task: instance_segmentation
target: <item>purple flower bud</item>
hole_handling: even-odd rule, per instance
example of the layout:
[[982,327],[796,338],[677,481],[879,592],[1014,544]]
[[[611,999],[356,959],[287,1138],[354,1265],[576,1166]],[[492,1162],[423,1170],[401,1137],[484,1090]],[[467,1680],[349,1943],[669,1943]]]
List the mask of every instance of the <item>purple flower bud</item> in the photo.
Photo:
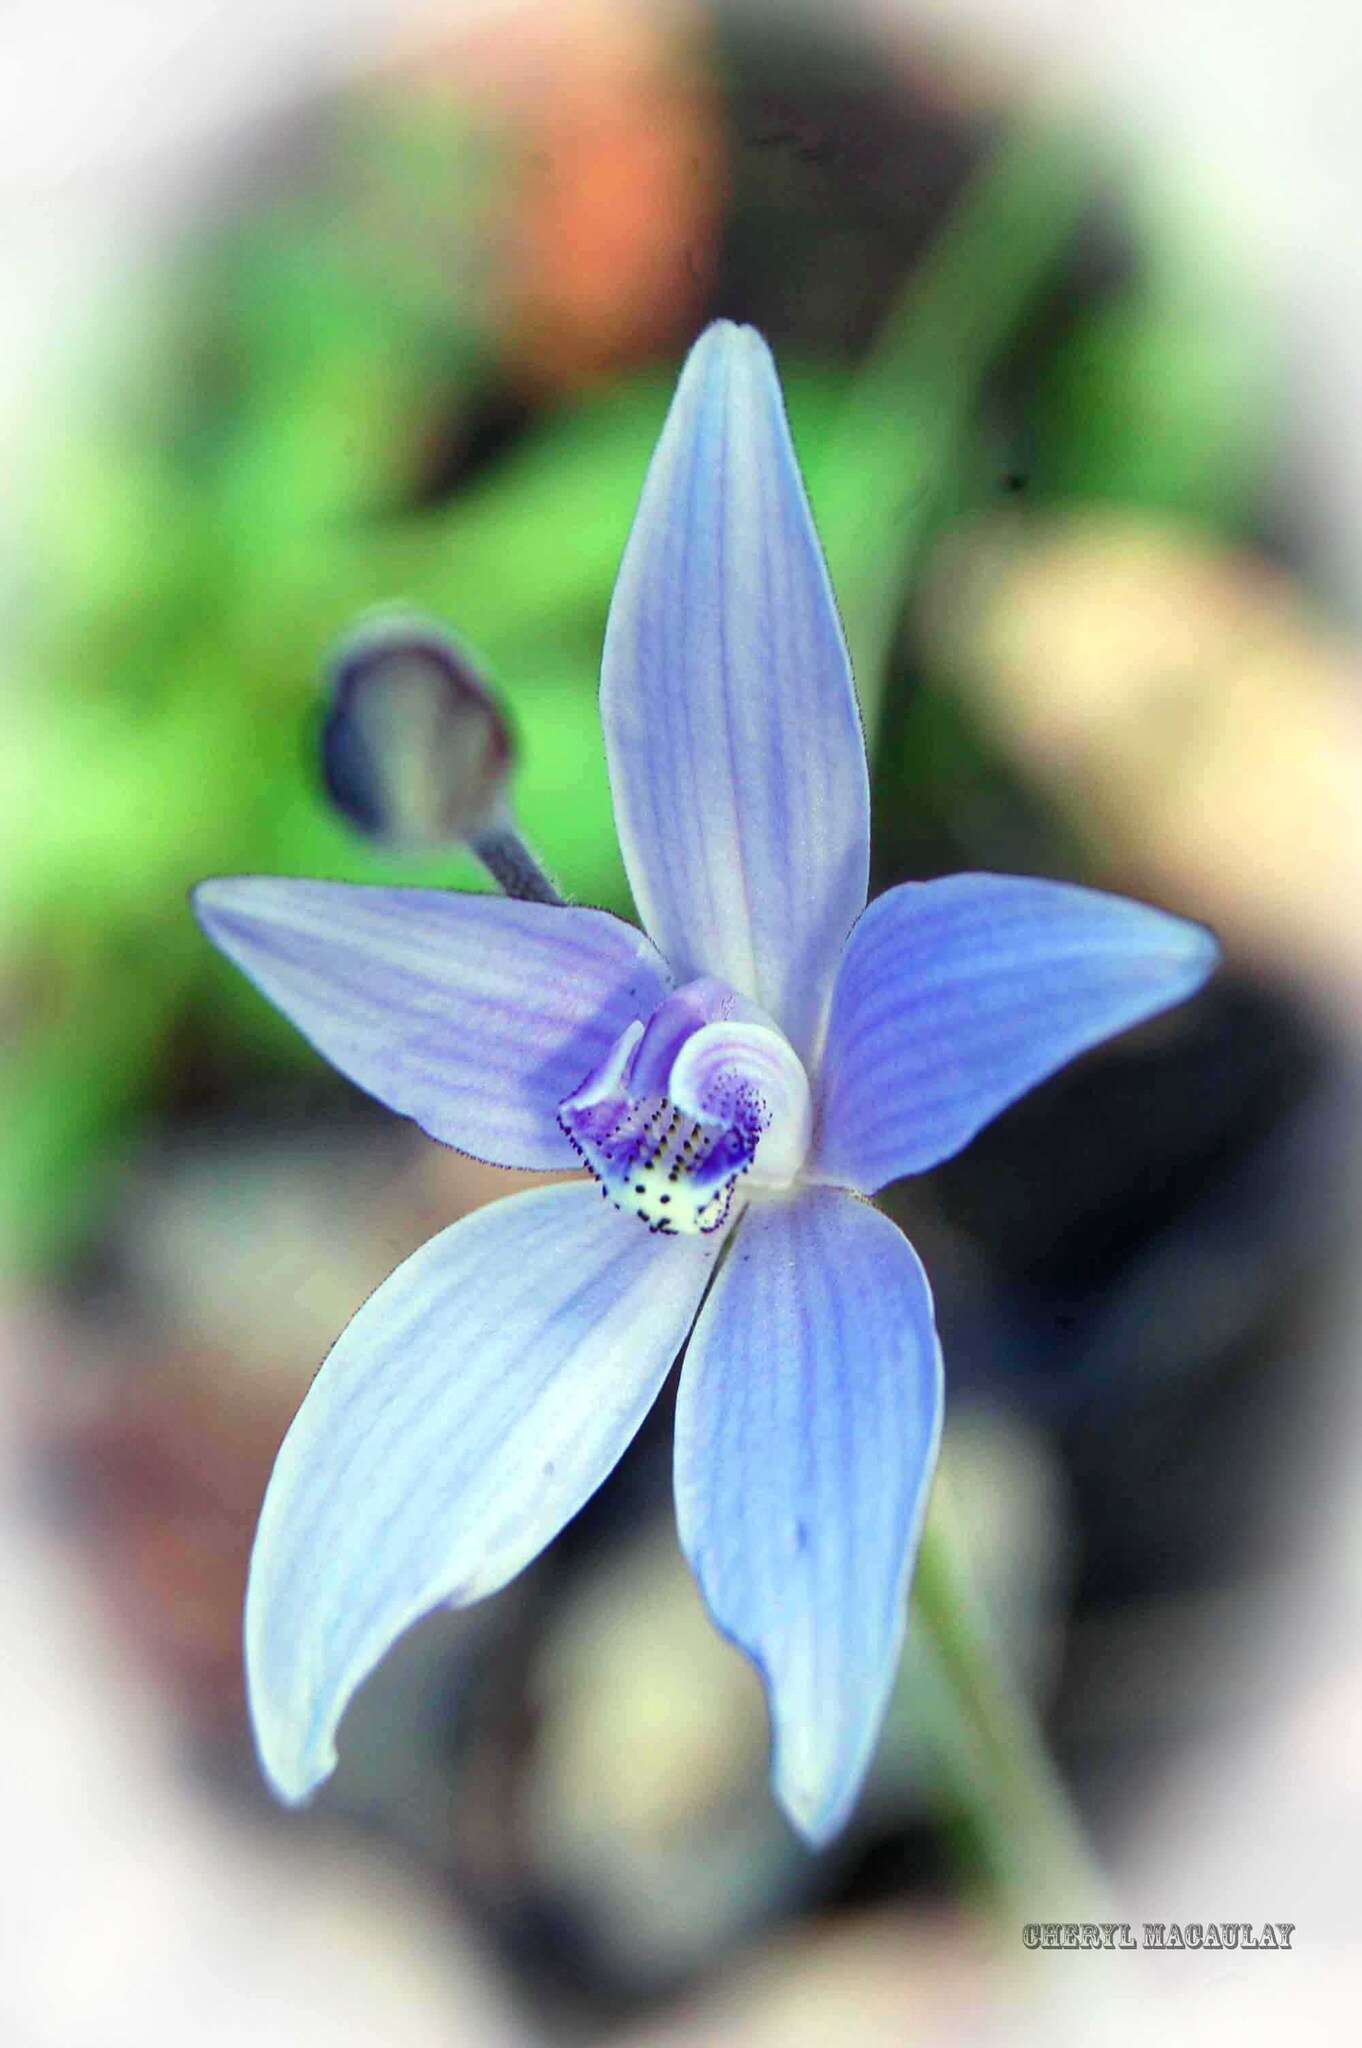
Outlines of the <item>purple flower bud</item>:
[[331,801],[353,825],[370,837],[407,850],[434,849],[474,837],[500,812],[512,760],[512,742],[506,718],[467,656],[440,626],[418,617],[394,614],[367,621],[346,640],[329,667],[329,698],[320,741],[322,776]]

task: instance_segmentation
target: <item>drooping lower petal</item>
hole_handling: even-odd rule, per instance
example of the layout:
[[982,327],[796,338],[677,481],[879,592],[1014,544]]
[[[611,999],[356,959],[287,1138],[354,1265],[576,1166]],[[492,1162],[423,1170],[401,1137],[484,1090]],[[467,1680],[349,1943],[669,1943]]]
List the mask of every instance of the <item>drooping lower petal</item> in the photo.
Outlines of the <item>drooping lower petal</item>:
[[574,1159],[555,1118],[559,1100],[605,1053],[631,1019],[652,1012],[670,986],[665,967],[644,935],[607,913],[425,889],[376,887],[262,877],[207,881],[194,892],[194,909],[209,937],[343,1074],[440,1140],[494,1164],[541,1170],[570,1167]]
[[587,1186],[539,1189],[487,1207],[444,1231],[408,1260],[365,1304],[328,1356],[283,1444],[266,1496],[253,1554],[246,1606],[246,1662],[251,1711],[262,1764],[283,1799],[304,1799],[335,1765],[335,1727],[354,1691],[403,1629],[440,1604],[463,1605],[497,1590],[529,1563],[604,1480],[634,1435],[683,1342],[713,1264],[714,1247],[705,1239],[660,1240],[630,1227]]
[[761,1004],[807,1059],[843,940],[866,901],[869,807],[864,747],[845,646],[819,543],[813,528],[769,351],[755,331],[720,321],[692,349],[651,465],[614,593],[604,649],[601,702],[617,827],[642,921],[681,979],[712,974]]
[[835,985],[822,1070],[812,1170],[822,1178],[872,1193],[897,1177],[926,1170],[958,1151],[994,1116],[1077,1054],[1193,994],[1220,957],[1215,940],[1205,929],[1143,904],[1066,883],[988,874],[965,874],[893,888],[867,908],[848,943]]
[[935,1462],[941,1418],[941,1365],[927,1282],[914,1252],[892,1222],[854,1196],[835,1189],[806,1189],[792,1199],[755,1205],[747,1215],[693,1334],[683,1369],[676,1424],[676,1499],[681,1540],[717,1625],[757,1666],[767,1690],[774,1739],[773,1788],[793,1823],[815,1844],[829,1838],[846,1819],[869,1762],[897,1665],[909,1577]]

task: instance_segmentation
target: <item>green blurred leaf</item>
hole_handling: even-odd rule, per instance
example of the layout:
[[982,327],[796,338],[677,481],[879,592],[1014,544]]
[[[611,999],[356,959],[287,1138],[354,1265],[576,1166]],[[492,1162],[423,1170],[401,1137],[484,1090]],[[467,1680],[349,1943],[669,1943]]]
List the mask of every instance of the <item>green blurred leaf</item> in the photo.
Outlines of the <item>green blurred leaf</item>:
[[1112,502],[1174,515],[1222,529],[1240,530],[1260,503],[1270,464],[1275,368],[1262,323],[1227,285],[1217,291],[1207,275],[1196,278],[1145,270],[1128,290],[1090,313],[1047,368],[1035,404],[1034,492],[1051,500]]
[[866,726],[873,733],[907,579],[958,467],[983,378],[1041,288],[1048,284],[1093,196],[1095,175],[1091,143],[1045,118],[1028,117],[1004,134],[971,183],[926,260],[913,272],[846,398],[844,410],[809,480],[847,633]]

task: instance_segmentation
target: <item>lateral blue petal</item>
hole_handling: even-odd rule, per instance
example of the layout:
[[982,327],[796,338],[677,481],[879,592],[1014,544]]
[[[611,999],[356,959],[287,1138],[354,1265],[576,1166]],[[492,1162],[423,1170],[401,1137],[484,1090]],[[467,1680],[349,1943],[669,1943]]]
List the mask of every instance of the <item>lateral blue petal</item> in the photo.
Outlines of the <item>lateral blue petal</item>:
[[342,1073],[435,1138],[495,1164],[546,1171],[576,1163],[556,1120],[557,1105],[588,1073],[632,1020],[649,1015],[669,989],[664,966],[642,933],[603,912],[422,889],[378,887],[246,876],[203,883],[194,893],[195,913],[208,936]]
[[846,1820],[866,1772],[894,1676],[903,1632],[907,1589],[936,1457],[941,1421],[941,1367],[928,1284],[913,1249],[887,1217],[840,1189],[808,1189],[788,1202],[752,1206],[696,1326],[683,1369],[676,1425],[676,1499],[681,1540],[717,1626],[756,1664],[767,1690],[774,1740],[773,1785],[792,1823],[814,1844],[828,1840]]
[[804,1057],[810,1051],[842,944],[866,899],[869,817],[864,745],[842,631],[789,435],[774,363],[755,331],[718,322],[692,348],[650,468],[613,597],[604,649],[601,704],[617,826],[640,917],[681,981],[710,973],[763,1005]]
[[656,1238],[600,1201],[595,1186],[558,1185],[509,1198],[456,1223],[408,1260],[362,1307],[323,1365],[281,1449],[261,1513],[246,1602],[246,1663],[251,1711],[263,1768],[284,1800],[301,1801],[334,1768],[336,1726],[353,1692],[403,1630],[438,1604],[464,1605],[500,1588],[536,1556],[603,1481],[634,1435],[682,1345],[716,1254],[710,1240]]
[[1190,996],[1219,960],[1218,944],[1206,929],[1142,904],[1066,883],[987,874],[966,874],[893,888],[867,908],[848,943],[835,986],[822,1071],[812,1172],[869,1194],[897,1177],[926,1170],[955,1153],[1004,1108],[1080,1052]]

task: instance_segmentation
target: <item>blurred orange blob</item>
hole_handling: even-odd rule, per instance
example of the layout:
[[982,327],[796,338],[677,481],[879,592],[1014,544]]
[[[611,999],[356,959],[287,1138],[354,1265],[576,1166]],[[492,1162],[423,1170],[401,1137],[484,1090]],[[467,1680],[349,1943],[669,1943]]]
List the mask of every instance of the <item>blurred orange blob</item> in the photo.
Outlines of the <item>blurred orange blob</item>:
[[288,1376],[248,1382],[221,1353],[198,1352],[158,1355],[135,1371],[101,1370],[63,1382],[40,1416],[43,1445],[80,1507],[78,1537],[118,1634],[152,1670],[198,1735],[241,1739],[246,1722],[239,1623],[252,1537],[270,1467],[290,1418],[292,1391]]
[[539,390],[573,389],[684,337],[698,323],[713,271],[717,230],[724,200],[723,137],[717,90],[709,72],[698,14],[688,6],[633,0],[579,0],[558,10],[516,5],[422,47],[418,68],[423,81],[459,91],[475,118],[489,120],[506,152],[507,209],[491,276],[506,360]]

